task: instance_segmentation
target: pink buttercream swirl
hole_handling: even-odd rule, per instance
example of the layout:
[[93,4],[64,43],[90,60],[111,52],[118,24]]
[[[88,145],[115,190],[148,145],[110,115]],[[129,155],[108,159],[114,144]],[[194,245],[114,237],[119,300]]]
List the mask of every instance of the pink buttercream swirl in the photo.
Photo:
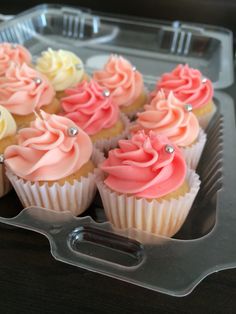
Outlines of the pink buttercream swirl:
[[97,71],[94,72],[93,78],[110,91],[115,102],[119,106],[129,106],[140,96],[144,89],[143,79],[141,73],[136,70],[127,60],[122,57],[114,55],[111,55],[109,59],[105,65],[103,70]]
[[[121,193],[134,195],[138,197],[151,198],[159,198],[166,195],[179,188],[184,182],[186,174],[186,163],[179,149],[165,137],[156,135],[155,133],[151,131],[146,135],[144,131],[140,131],[127,140],[119,140],[119,148],[110,151],[108,157],[101,166],[102,170],[109,174],[105,180],[105,184],[114,191]],[[166,151],[166,145],[170,145],[175,148],[174,152],[170,153]]]
[[[171,91],[173,91],[175,97],[179,100],[185,103],[191,104],[194,109],[200,108],[208,103],[212,100],[213,96],[213,87],[211,81],[208,79],[204,79],[200,71],[196,69],[191,68],[187,65],[178,65],[172,72],[163,74],[160,79],[157,83],[157,91],[163,89],[167,94]],[[151,96],[155,95],[155,90],[154,92]]]
[[72,121],[65,117],[55,115],[51,115],[41,111],[42,118],[38,117],[35,121],[32,122],[30,128],[20,129],[18,137],[18,145],[9,146],[4,153],[6,166],[9,167],[12,172],[21,178],[34,182],[37,181],[50,181],[64,178],[74,173],[78,170],[90,159],[92,152],[92,144],[90,138],[83,130],[78,128],[78,134],[74,136],[70,136],[68,132],[69,128],[76,127]]
[[12,62],[17,63],[15,64],[20,65],[24,63],[29,64],[31,63],[32,58],[30,53],[27,49],[20,45],[19,44],[1,43],[0,46],[0,76],[4,76],[6,71]]
[[172,142],[181,147],[185,147],[193,143],[197,139],[200,130],[199,123],[196,117],[193,113],[188,111],[182,103],[175,98],[172,92],[170,92],[167,98],[162,90],[157,93],[156,97],[152,100],[150,105],[145,105],[145,111],[141,113],[138,113],[138,117],[135,124],[130,132],[134,133],[143,128],[145,132],[153,131],[157,134],[167,136]]
[[35,110],[39,109],[45,105],[49,105],[52,101],[55,95],[55,92],[51,84],[45,76],[35,70],[31,68],[25,63],[20,66],[15,65],[13,62],[6,72],[5,77],[0,77],[0,93],[1,105],[7,109],[13,114],[22,115],[26,115],[30,114]]
[[109,128],[115,125],[119,118],[119,110],[118,106],[114,103],[113,99],[109,95],[105,96],[106,89],[105,91],[96,81],[92,80],[89,82],[85,81],[79,84],[75,88],[67,89],[65,92],[67,96],[62,99],[61,105],[64,111],[63,115],[64,115],[76,123],[80,127],[89,135],[93,135],[99,132],[100,130]]

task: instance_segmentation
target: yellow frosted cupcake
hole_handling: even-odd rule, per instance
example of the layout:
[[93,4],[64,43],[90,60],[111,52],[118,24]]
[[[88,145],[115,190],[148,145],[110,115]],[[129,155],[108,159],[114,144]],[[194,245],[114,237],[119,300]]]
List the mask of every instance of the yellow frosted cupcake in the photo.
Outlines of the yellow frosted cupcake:
[[92,144],[90,138],[83,130],[79,128],[69,119],[56,115],[51,115],[41,111],[41,118],[39,115],[36,120],[32,122],[30,128],[21,129],[18,134],[18,140],[17,145],[9,146],[4,152],[5,164],[7,169],[6,173],[21,201],[24,207],[33,206],[39,206],[58,211],[70,211],[75,215],[81,214],[91,203],[96,190],[96,186],[94,178],[94,169],[97,163],[97,158],[101,158],[100,154],[92,156]]
[[36,62],[36,69],[40,72],[47,76],[54,88],[57,94],[57,98],[60,98],[64,96],[64,90],[68,88],[72,87],[84,80],[88,80],[88,76],[85,72],[83,63],[80,58],[73,53],[69,51],[60,49],[56,51],[50,48],[46,51],[43,51],[41,55]]
[[4,152],[7,147],[16,143],[16,133],[17,127],[15,122],[12,116],[8,110],[1,106],[0,107],[0,198],[4,195],[9,191],[11,187],[10,183],[5,175],[5,167],[3,163],[4,161]]
[[171,237],[176,234],[183,224],[187,216],[198,191],[200,183],[199,179],[195,172],[187,169],[184,158],[180,150],[165,137],[156,135],[152,130],[146,135],[144,131],[140,131],[127,140],[123,140],[119,141],[119,148],[110,151],[108,157],[100,166],[101,171],[97,176],[97,184],[108,220],[117,228],[125,229],[132,228],[160,235]]
[[147,95],[146,91],[144,87],[143,79],[141,74],[136,68],[131,65],[129,61],[120,56],[112,55],[109,59],[102,70],[96,71],[94,72],[93,77],[102,86],[110,91],[114,101],[120,108],[121,111],[127,115],[132,118],[136,112],[142,110],[143,106],[147,101]]
[[4,77],[0,77],[0,99],[1,105],[11,112],[16,122],[18,129],[28,126],[30,122],[34,120],[35,116],[34,112],[41,109],[50,113],[58,113],[60,109],[59,102],[55,97],[55,93],[51,84],[45,76],[30,67],[25,63],[19,66],[13,63],[12,63],[6,72]]
[[109,91],[103,88],[96,81],[92,80],[89,82],[85,81],[73,88],[65,90],[66,97],[63,98],[61,102],[61,106],[63,110],[62,114],[72,120],[89,135],[96,147],[106,151],[112,148],[116,147],[119,139],[127,137],[129,129],[129,122],[127,118],[120,114],[119,108],[114,102]]

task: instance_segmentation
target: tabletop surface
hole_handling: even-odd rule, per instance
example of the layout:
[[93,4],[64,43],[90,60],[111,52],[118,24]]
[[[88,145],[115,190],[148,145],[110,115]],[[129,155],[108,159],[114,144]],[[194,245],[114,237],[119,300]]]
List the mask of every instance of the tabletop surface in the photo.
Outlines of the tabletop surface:
[[[0,313],[91,313],[194,313],[236,313],[236,269],[228,270],[212,274],[203,280],[190,295],[182,298],[172,297],[139,287],[56,261],[51,255],[48,240],[43,236],[29,231],[0,224]],[[9,217],[14,211],[14,207],[19,205],[12,191],[1,203],[0,213],[7,208]],[[236,83],[225,91],[236,100]]]

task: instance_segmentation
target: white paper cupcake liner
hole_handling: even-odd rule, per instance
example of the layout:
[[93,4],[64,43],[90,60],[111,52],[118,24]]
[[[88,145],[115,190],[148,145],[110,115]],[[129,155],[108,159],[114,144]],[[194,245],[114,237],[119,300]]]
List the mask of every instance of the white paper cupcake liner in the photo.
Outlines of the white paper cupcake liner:
[[[49,209],[57,211],[69,211],[75,216],[79,215],[85,211],[90,205],[93,199],[96,192],[95,171],[91,173],[86,177],[81,177],[78,181],[74,181],[73,185],[67,182],[62,186],[56,183],[49,187],[48,182],[41,185],[37,182],[26,181],[20,178],[15,175],[7,168],[6,174],[15,190],[21,202],[24,207],[35,206],[43,207]],[[104,159],[103,155],[99,150],[94,149],[92,160],[97,167]]]
[[192,147],[182,148],[182,151],[187,164],[190,168],[195,170],[196,169],[198,164],[207,139],[206,133],[201,129],[200,130],[199,135],[196,143],[191,146]]
[[10,191],[12,187],[10,182],[7,177],[5,173],[5,168],[4,164],[0,164],[0,197],[4,196],[5,195]]
[[138,199],[132,196],[128,196],[123,194],[119,194],[109,189],[104,183],[104,175],[102,171],[98,172],[96,176],[96,180],[107,218],[116,228],[123,229],[135,228],[149,233],[171,237],[177,233],[183,224],[189,212],[200,187],[200,182],[199,177],[193,170],[189,169],[188,170],[186,179],[190,188],[189,192],[177,199],[173,199],[166,201],[159,202],[156,200],[148,201],[144,198]]
[[105,153],[106,153],[111,149],[116,148],[118,144],[118,141],[122,139],[126,139],[128,136],[129,135],[130,123],[129,119],[122,113],[121,112],[120,118],[124,126],[124,129],[122,133],[110,139],[99,140],[94,143],[94,147]]
[[203,116],[197,116],[199,123],[199,124],[202,128],[203,130],[207,130],[206,129],[209,123],[213,117],[217,109],[214,103],[213,104],[213,110],[209,113]]

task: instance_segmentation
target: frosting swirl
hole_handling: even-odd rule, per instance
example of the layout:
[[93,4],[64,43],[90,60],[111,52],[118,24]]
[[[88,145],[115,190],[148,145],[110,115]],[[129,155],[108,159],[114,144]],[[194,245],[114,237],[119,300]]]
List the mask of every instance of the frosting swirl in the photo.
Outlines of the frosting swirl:
[[73,53],[69,51],[64,50],[60,50],[56,51],[50,48],[46,51],[42,52],[42,56],[37,59],[36,65],[36,69],[46,75],[53,85],[54,89],[57,91],[62,91],[66,89],[79,83],[83,79],[84,75],[84,67],[82,61]]
[[160,79],[157,83],[157,90],[164,89],[167,94],[171,91],[173,91],[175,97],[179,100],[185,103],[191,104],[194,109],[201,108],[212,100],[213,96],[213,87],[211,81],[208,79],[203,79],[201,72],[199,70],[191,68],[187,65],[178,65],[172,72],[163,74]]
[[158,92],[156,97],[152,100],[150,105],[145,106],[145,111],[141,113],[138,113],[138,118],[133,128],[132,133],[140,129],[144,129],[146,133],[151,130],[160,135],[164,135],[168,137],[172,142],[179,146],[184,147],[192,144],[197,138],[200,130],[199,123],[195,115],[191,112],[187,111],[182,103],[175,98],[172,92],[169,93],[168,97],[166,97],[163,91]]
[[134,69],[132,65],[125,59],[123,57],[111,55],[103,70],[97,71],[94,72],[93,78],[110,91],[115,103],[119,106],[128,106],[132,104],[141,94],[144,88],[143,79],[141,73]]
[[45,105],[49,105],[52,101],[55,95],[55,91],[54,91],[52,86],[46,77],[31,68],[25,63],[20,66],[16,66],[13,62],[6,72],[5,77],[0,77],[0,93],[1,105],[8,109],[11,113],[19,115],[26,115],[30,114],[35,110],[39,109]]
[[0,46],[0,76],[4,76],[6,71],[8,68],[11,62],[13,62],[19,65],[24,64],[22,63],[30,64],[32,59],[30,52],[27,49],[20,45],[16,44],[5,43],[1,43]]
[[13,145],[8,147],[5,152],[5,162],[12,172],[23,179],[33,181],[54,181],[69,176],[77,171],[90,159],[92,152],[92,144],[88,135],[82,130],[78,128],[78,134],[74,136],[69,136],[68,129],[76,126],[73,122],[65,117],[55,115],[51,115],[41,111],[42,119],[39,117],[31,123],[31,127],[19,130],[18,145]]
[[9,136],[15,135],[16,133],[17,127],[14,119],[8,110],[1,106],[0,107],[0,140],[1,140]]
[[118,120],[119,116],[119,110],[118,106],[114,103],[112,99],[109,95],[105,96],[104,90],[96,81],[92,80],[89,82],[85,81],[74,88],[65,90],[67,97],[63,98],[61,105],[64,110],[64,115],[76,123],[80,127],[89,135],[93,135],[97,133],[103,129],[109,128],[115,125]]
[[[151,198],[159,198],[168,194],[178,189],[184,182],[186,174],[186,163],[180,151],[177,147],[170,143],[168,139],[163,136],[159,136],[151,131],[146,135],[142,130],[134,135],[128,140],[119,140],[119,148],[110,151],[108,157],[101,166],[102,170],[109,174],[105,180],[105,184],[114,191],[126,194],[131,194],[138,197]],[[171,145],[175,150],[171,153],[166,152],[166,145]]]

